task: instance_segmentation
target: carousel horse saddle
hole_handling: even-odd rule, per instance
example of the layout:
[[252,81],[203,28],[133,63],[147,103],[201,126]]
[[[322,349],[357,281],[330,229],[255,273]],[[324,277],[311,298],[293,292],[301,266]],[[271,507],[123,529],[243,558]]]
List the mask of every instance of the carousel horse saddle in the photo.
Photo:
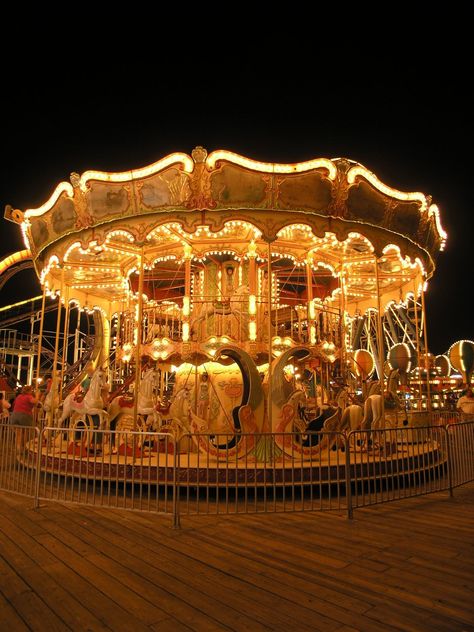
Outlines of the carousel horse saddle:
[[119,406],[122,408],[132,408],[134,404],[134,401],[133,397],[123,396],[119,398]]

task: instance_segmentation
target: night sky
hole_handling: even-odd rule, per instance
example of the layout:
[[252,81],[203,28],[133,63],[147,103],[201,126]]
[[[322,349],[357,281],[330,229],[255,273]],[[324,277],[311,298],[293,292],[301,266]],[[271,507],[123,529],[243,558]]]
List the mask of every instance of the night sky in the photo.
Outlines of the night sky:
[[[23,63],[17,60],[3,61],[3,116],[0,203],[23,209],[38,206],[48,198],[58,182],[69,179],[69,173],[94,169],[117,171],[147,165],[175,150],[189,153],[198,143],[211,151],[221,147],[262,161],[293,162],[319,157],[346,157],[364,164],[385,183],[403,191],[420,191],[433,196],[441,211],[442,222],[449,235],[445,253],[440,253],[436,272],[427,291],[428,329],[431,352],[442,353],[458,338],[474,338],[474,324],[469,306],[472,296],[471,272],[474,237],[471,209],[472,184],[470,152],[473,140],[473,95],[470,81],[459,81],[459,73],[446,73],[441,69],[458,62],[458,50],[424,47],[419,50],[408,49],[383,59],[383,72],[375,71],[374,52],[339,58],[317,58],[310,47],[293,56],[287,51],[248,50],[234,55],[226,50],[223,69],[212,55],[186,50],[186,55],[164,55],[163,47],[141,59],[132,59],[129,53],[94,51],[95,66],[90,53],[70,59],[62,49],[35,54]],[[2,290],[1,305],[41,293],[32,271],[17,274]],[[1,255],[23,248],[19,229],[1,218]]]

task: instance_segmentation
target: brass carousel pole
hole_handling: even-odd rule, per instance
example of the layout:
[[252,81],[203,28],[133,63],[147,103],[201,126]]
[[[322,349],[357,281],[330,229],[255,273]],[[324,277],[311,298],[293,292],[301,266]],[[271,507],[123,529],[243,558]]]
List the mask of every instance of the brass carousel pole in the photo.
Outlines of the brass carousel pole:
[[268,239],[268,246],[267,255],[268,259],[267,264],[267,273],[268,277],[267,288],[268,314],[268,358],[269,362],[268,371],[268,383],[267,406],[267,414],[270,433],[272,430],[272,410],[271,401],[272,379],[272,323],[271,319],[272,297],[272,279],[271,272],[272,268],[271,263],[271,241]]
[[340,366],[341,376],[345,385],[346,381],[346,364],[345,341],[345,313],[346,309],[345,296],[344,265],[342,263],[341,267],[341,271],[339,276],[340,296],[340,359]]
[[[415,324],[416,341],[417,361],[418,365],[420,364],[420,353],[419,334],[418,317],[417,298],[418,294],[417,283],[417,276],[414,281],[414,302]],[[418,377],[418,388],[420,407],[420,411],[421,409],[422,397],[421,376],[419,372]],[[422,367],[418,366],[418,369]]]
[[62,309],[61,298],[63,297],[64,277],[64,267],[61,271],[61,278],[60,295],[58,298],[58,307],[56,329],[55,344],[53,360],[53,373],[51,389],[51,403],[50,414],[52,423],[54,411],[54,407],[58,405],[58,401],[56,396],[56,392],[58,384],[58,373],[57,366],[59,351],[59,343]]
[[37,359],[36,382],[36,386],[35,393],[37,397],[39,393],[39,385],[40,375],[41,361],[42,343],[44,323],[45,304],[46,294],[46,281],[43,286],[43,291],[41,312],[40,321],[40,327],[38,339]]
[[[183,322],[183,342],[189,343],[190,337],[190,321],[191,293],[192,258],[192,246],[188,243],[183,243],[184,255],[184,265],[185,281],[182,316]],[[194,413],[197,414],[198,406],[198,392],[199,388],[198,379],[198,370],[197,357],[196,355],[194,369]]]
[[198,403],[198,371],[197,360],[196,363],[194,367],[195,371],[194,372],[194,414],[197,415]]
[[64,376],[64,367],[67,361],[67,353],[69,338],[69,326],[70,316],[69,293],[69,287],[66,290],[66,297],[65,306],[66,312],[65,317],[65,321],[63,333],[63,348],[61,370],[60,376],[59,393],[59,401],[62,401],[62,396]]
[[383,422],[385,425],[385,391],[384,368],[384,351],[383,336],[382,319],[380,293],[380,282],[377,256],[375,254],[375,276],[376,282],[377,304],[377,334],[378,342],[377,340],[380,369],[380,375],[379,375],[381,391],[382,417]]
[[316,345],[315,311],[313,302],[312,265],[313,262],[312,254],[308,253],[305,261],[306,275],[307,303],[308,338],[309,345]]
[[249,244],[248,251],[248,273],[249,295],[249,322],[248,326],[249,328],[248,333],[250,342],[253,343],[257,340],[257,296],[258,292],[257,283],[257,276],[256,259],[257,255],[255,242],[253,241]]
[[424,285],[423,283],[421,294],[422,318],[425,349],[425,367],[426,371],[427,393],[427,410],[430,414],[432,410],[431,401],[430,373],[429,361],[428,342],[427,326],[426,309],[424,294],[425,292]]
[[133,431],[136,432],[137,428],[138,400],[141,375],[141,348],[142,328],[143,306],[144,267],[144,248],[142,245],[141,249],[139,275],[138,300],[137,333],[136,345],[135,364],[136,365],[135,380],[133,419]]

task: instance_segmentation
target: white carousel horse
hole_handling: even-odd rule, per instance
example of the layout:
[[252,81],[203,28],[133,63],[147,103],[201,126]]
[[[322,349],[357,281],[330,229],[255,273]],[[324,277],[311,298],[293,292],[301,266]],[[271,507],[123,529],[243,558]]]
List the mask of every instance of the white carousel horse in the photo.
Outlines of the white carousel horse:
[[160,432],[168,433],[172,435],[177,443],[183,435],[190,431],[190,416],[191,408],[190,391],[186,386],[179,389],[176,394],[172,398],[168,413],[163,417]]
[[[157,369],[150,367],[140,381],[138,396],[137,413],[146,417],[146,426],[156,429],[159,427],[162,418],[156,409],[157,401],[157,394],[160,384],[159,373]],[[108,408],[109,422],[110,424],[120,415],[124,414],[129,415],[133,409],[133,399],[129,398],[125,404],[123,397],[120,396],[113,399]]]
[[353,404],[346,407],[343,411],[341,418],[341,423],[340,427],[341,431],[350,431],[357,430],[361,428],[364,415],[364,411],[361,405]]
[[106,378],[106,374],[102,369],[98,369],[94,373],[91,379],[87,392],[82,401],[75,401],[76,394],[72,393],[66,397],[63,403],[63,411],[57,425],[61,427],[66,419],[70,417],[74,412],[92,415],[98,415],[100,418],[100,428],[104,427],[107,421],[108,416],[104,408],[104,404],[102,396],[102,391],[107,385]]
[[176,418],[184,422],[188,421],[188,417],[191,406],[190,397],[190,392],[188,388],[184,387],[177,391],[176,395],[173,396],[169,410],[168,416],[172,418]]

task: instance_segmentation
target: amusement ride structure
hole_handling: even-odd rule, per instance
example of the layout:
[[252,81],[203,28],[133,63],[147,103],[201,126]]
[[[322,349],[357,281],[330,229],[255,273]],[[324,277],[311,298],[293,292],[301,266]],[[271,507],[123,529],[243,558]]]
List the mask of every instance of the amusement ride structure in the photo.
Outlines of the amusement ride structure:
[[[174,153],[145,168],[119,173],[88,171],[60,184],[41,207],[22,211],[7,206],[5,217],[20,226],[27,249],[0,262],[1,281],[18,269],[33,266],[42,287],[42,296],[0,316],[2,332],[12,331],[14,320],[31,319],[31,332],[22,345],[5,339],[2,343],[3,362],[12,368],[14,356],[26,355],[28,367],[13,370],[16,380],[40,383],[47,371],[51,373],[44,423],[49,426],[100,427],[105,430],[159,430],[173,437],[174,452],[185,451],[190,466],[193,455],[206,454],[208,469],[228,458],[256,465],[269,459],[267,432],[276,436],[271,459],[297,454],[303,464],[321,451],[321,441],[311,439],[311,431],[341,432],[346,429],[427,425],[433,407],[444,408],[443,399],[433,397],[431,376],[449,379],[451,364],[446,355],[435,358],[429,355],[423,290],[435,270],[435,260],[446,239],[438,209],[423,192],[404,193],[386,185],[362,165],[347,159],[317,159],[295,164],[262,163],[227,151],[208,152],[199,146],[191,154]],[[56,329],[47,345],[44,333],[44,313],[57,307]],[[73,402],[86,375],[91,379],[84,400]],[[157,466],[165,456],[157,446],[152,447]],[[120,445],[110,445],[110,451],[120,460]],[[466,354],[456,349],[463,369]],[[338,447],[329,434],[329,444]]]

